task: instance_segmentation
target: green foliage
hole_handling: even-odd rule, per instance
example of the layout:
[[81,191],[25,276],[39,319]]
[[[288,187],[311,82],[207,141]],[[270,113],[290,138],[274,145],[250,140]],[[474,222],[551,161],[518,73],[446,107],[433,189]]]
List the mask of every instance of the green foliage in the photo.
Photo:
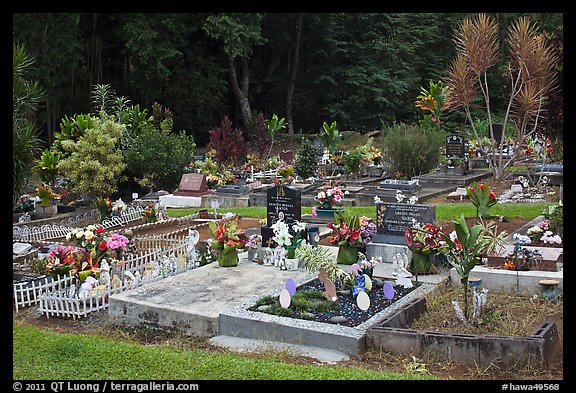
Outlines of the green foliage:
[[285,118],[283,118],[279,119],[277,115],[278,114],[273,114],[271,118],[272,119],[266,119],[264,122],[267,130],[271,137],[273,143],[276,138],[276,137],[281,130],[285,128]]
[[476,264],[480,262],[480,257],[485,251],[490,242],[488,238],[481,236],[485,228],[480,224],[474,225],[469,229],[464,216],[461,212],[459,219],[452,221],[455,225],[456,239],[452,240],[449,235],[442,232],[440,234],[449,248],[440,250],[445,254],[449,263],[453,266],[459,276],[464,289],[464,316],[468,318],[467,312],[468,292],[468,284],[469,274]]
[[297,153],[294,160],[294,168],[298,176],[303,179],[306,179],[315,175],[318,165],[318,159],[321,153],[320,148],[308,138],[303,136],[301,140],[300,148]]
[[125,131],[125,127],[117,122],[111,117],[105,115],[100,118],[94,118],[94,127],[86,130],[84,136],[70,147],[70,156],[60,161],[59,168],[62,173],[72,181],[72,190],[80,194],[94,197],[100,195],[111,195],[117,191],[117,184],[121,179],[121,175],[126,166],[123,161],[122,152],[117,149],[116,144]]
[[394,177],[399,178],[409,178],[427,173],[438,165],[440,157],[440,152],[444,142],[444,134],[441,130],[433,129],[421,129],[416,126],[400,123],[386,128],[380,139],[384,158],[390,165],[388,172]]
[[92,116],[85,114],[76,114],[71,117],[64,115],[60,124],[60,131],[54,134],[55,141],[52,147],[62,153],[63,158],[69,156],[70,146],[76,143],[80,137],[81,137],[85,134],[86,130],[94,127],[94,122]]
[[492,206],[496,205],[497,199],[495,194],[487,183],[479,183],[476,181],[471,185],[473,186],[466,187],[466,193],[470,199],[472,203],[476,208],[476,216],[481,218],[489,216],[489,211]]
[[253,46],[262,44],[267,40],[262,36],[260,24],[264,14],[255,14],[243,13],[237,14],[231,13],[227,14],[211,15],[207,17],[203,28],[210,37],[222,41],[224,45],[224,50],[229,57],[233,59],[240,57],[249,57],[253,51]]
[[130,147],[124,151],[127,175],[140,181],[145,179],[145,183],[152,189],[159,190],[159,189],[172,190],[177,187],[183,174],[188,171],[193,158],[196,145],[192,136],[187,135],[186,131],[174,132],[168,132],[151,127],[142,129],[140,134],[135,137]]
[[295,251],[295,257],[303,260],[305,269],[313,273],[317,273],[321,268],[325,269],[327,276],[331,281],[336,282],[340,280],[348,274],[338,267],[335,259],[332,254],[328,249],[321,247],[314,247],[307,243],[303,243]]
[[33,165],[40,151],[40,140],[34,124],[34,116],[44,95],[43,91],[38,82],[29,79],[29,73],[34,63],[34,59],[29,53],[25,46],[21,44],[13,44],[13,127],[12,131],[13,149],[12,148],[13,158],[12,164],[13,168],[13,207],[15,207],[18,200],[32,174]]
[[60,152],[50,149],[45,149],[42,154],[41,158],[37,163],[37,169],[39,173],[41,180],[50,184],[53,185],[56,177],[59,171],[58,166],[60,160],[62,156]]
[[338,145],[341,141],[342,137],[337,127],[336,121],[333,121],[330,125],[326,122],[323,122],[323,130],[318,137],[323,143],[330,153],[330,154],[334,154]]

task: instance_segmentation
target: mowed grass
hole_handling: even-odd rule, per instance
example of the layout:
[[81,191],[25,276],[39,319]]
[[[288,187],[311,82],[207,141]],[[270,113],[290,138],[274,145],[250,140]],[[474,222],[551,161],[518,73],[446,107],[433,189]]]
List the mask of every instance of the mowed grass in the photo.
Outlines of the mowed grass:
[[280,356],[273,354],[255,357],[238,353],[213,352],[206,350],[191,350],[168,344],[148,345],[96,335],[87,335],[76,333],[57,333],[15,323],[13,327],[13,379],[18,380],[215,380],[410,380],[435,379],[427,373],[410,372],[402,373],[373,371],[368,369],[333,365],[303,365],[284,362]]
[[[511,218],[517,218],[532,219],[542,214],[543,210],[549,206],[554,205],[551,203],[508,203],[504,204],[497,204],[490,209],[490,214],[496,216],[505,216]],[[451,220],[456,219],[463,213],[465,217],[472,217],[476,216],[476,210],[472,203],[444,203],[436,205],[436,217],[437,221]],[[256,218],[264,219],[266,216],[266,207],[262,206],[257,206],[253,207],[244,207],[222,208],[217,209],[217,213],[224,213],[229,212],[236,213],[243,217]],[[376,206],[345,206],[346,211],[374,219],[376,218]],[[202,210],[198,208],[182,209],[169,208],[167,211],[169,216],[174,218],[186,216]],[[311,214],[312,207],[301,207],[301,214]],[[210,212],[214,211],[209,209]]]

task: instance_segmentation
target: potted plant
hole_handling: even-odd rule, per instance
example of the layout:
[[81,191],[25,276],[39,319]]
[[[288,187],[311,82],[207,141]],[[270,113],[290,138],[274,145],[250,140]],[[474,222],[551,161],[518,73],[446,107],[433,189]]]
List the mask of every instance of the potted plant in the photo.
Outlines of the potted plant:
[[443,239],[441,235],[442,228],[430,223],[424,225],[417,223],[405,230],[405,237],[407,246],[412,252],[412,258],[410,263],[407,268],[411,272],[417,274],[428,274],[435,271],[432,262],[432,257],[440,252],[443,243]]
[[328,241],[333,244],[338,246],[337,263],[341,264],[352,265],[358,261],[358,253],[364,244],[361,235],[360,220],[358,214],[351,214],[344,212],[335,214],[334,222],[326,226],[332,230],[332,232],[328,237]]
[[238,227],[238,217],[237,215],[233,217],[223,217],[219,222],[209,221],[209,227],[213,240],[211,246],[214,249],[218,251],[217,259],[220,266],[225,267],[233,267],[237,266],[239,261],[238,254],[238,250],[244,249],[249,239],[246,235],[244,229]]
[[54,192],[51,187],[46,184],[42,182],[36,189],[36,195],[35,212],[42,217],[47,217],[55,215],[57,212],[57,206],[55,200],[57,195]]
[[333,205],[336,203],[341,203],[343,198],[348,193],[343,191],[337,186],[332,187],[330,183],[326,183],[318,192],[314,199],[319,205],[315,207],[316,216],[334,219],[335,213],[339,213],[344,212],[344,209],[334,209]]

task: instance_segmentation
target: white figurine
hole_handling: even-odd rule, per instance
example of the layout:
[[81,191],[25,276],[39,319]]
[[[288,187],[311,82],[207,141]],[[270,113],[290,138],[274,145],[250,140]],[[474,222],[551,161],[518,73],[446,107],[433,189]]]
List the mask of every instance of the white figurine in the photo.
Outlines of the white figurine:
[[99,282],[100,284],[108,286],[110,283],[111,278],[110,277],[110,267],[106,259],[103,259],[100,265],[100,273]]
[[274,265],[274,258],[272,250],[270,247],[266,247],[264,250],[265,255],[264,256],[263,261],[263,265],[267,266],[271,266]]

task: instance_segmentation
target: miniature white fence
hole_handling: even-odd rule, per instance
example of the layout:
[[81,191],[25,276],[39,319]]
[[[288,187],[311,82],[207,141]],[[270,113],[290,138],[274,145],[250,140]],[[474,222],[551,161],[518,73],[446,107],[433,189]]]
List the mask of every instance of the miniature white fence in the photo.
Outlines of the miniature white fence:
[[110,296],[131,289],[198,267],[199,263],[195,258],[191,259],[187,255],[187,244],[185,239],[175,243],[172,247],[138,255],[133,255],[128,257],[124,266],[114,266],[110,273],[112,278],[115,274],[121,281],[115,286],[111,284],[104,289],[95,289],[87,296],[79,297],[77,289],[71,287],[69,278],[57,280],[55,284],[47,286],[37,297],[40,311],[49,318],[50,316],[80,318],[90,313],[108,308]]
[[[62,220],[60,225],[52,224],[46,224],[39,227],[35,226],[31,227],[24,225],[13,225],[13,241],[32,242],[65,237],[67,233],[71,231],[76,227],[93,223],[97,218],[97,211],[93,209],[90,213],[86,213],[72,217],[67,220]],[[116,226],[122,226],[131,221],[143,218],[143,206],[130,207],[125,210],[118,216],[114,216],[109,219],[103,220],[101,224],[95,224],[97,227],[100,226],[106,229]]]

